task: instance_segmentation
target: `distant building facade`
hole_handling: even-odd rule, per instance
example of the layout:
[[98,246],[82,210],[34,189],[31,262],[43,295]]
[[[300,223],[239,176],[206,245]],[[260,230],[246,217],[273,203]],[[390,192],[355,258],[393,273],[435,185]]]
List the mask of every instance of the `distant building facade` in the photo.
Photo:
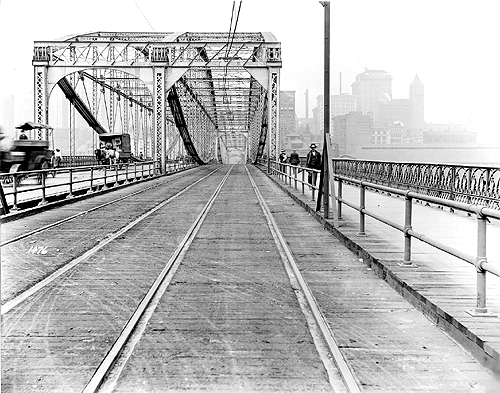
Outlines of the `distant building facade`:
[[[351,112],[356,111],[356,97],[348,94],[343,94],[339,95],[330,95],[330,128],[333,124],[333,119],[335,116],[339,116],[347,114]],[[324,134],[324,95],[318,95],[316,101],[317,99],[317,110],[315,115],[318,116],[318,134]]]
[[352,95],[356,97],[356,110],[362,112],[363,115],[371,114],[376,125],[379,125],[380,111],[380,104],[386,104],[392,100],[392,77],[386,71],[380,70],[371,70],[365,69],[365,72],[356,76],[356,80],[352,85]]
[[295,91],[280,91],[280,98],[279,96],[280,104],[279,112],[280,134],[280,138],[281,148],[285,148],[287,136],[296,134],[296,130],[295,125],[296,121],[295,104]]
[[356,153],[358,146],[365,145],[369,145],[371,142],[373,123],[372,115],[365,115],[359,111],[354,111],[344,115],[334,117],[333,128],[333,136],[332,140],[338,147],[339,155],[351,155]]

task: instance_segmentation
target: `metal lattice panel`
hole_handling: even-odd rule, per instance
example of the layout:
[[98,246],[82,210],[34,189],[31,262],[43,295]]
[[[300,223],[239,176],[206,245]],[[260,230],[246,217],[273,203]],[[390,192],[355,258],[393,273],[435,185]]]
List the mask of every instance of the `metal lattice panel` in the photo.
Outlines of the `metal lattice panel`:
[[156,115],[156,129],[155,144],[156,160],[161,160],[162,150],[162,134],[164,123],[165,108],[164,101],[164,86],[163,73],[156,73],[156,81],[155,85],[156,93],[155,105]]
[[[36,105],[35,103],[36,111],[36,121],[44,124],[46,123],[45,106],[46,106],[45,99],[45,92],[44,94],[45,86],[45,82],[44,73],[42,70],[40,71],[37,70],[35,84],[36,88],[35,97]],[[37,136],[39,140],[43,139],[42,130],[38,128],[38,134]]]

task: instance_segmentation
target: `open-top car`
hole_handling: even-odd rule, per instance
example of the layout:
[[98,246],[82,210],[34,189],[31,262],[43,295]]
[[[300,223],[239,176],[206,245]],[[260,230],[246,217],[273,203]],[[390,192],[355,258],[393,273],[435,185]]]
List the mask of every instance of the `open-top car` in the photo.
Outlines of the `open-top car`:
[[[48,149],[49,147],[49,142],[41,140],[31,140],[25,139],[23,140],[12,140],[10,146],[0,151],[0,172],[13,174],[19,172],[47,169],[51,168],[51,162],[53,154],[53,151]],[[16,179],[18,183],[27,176],[17,176]],[[4,177],[4,182],[12,182],[12,177]],[[41,174],[37,174],[38,182],[41,183]]]

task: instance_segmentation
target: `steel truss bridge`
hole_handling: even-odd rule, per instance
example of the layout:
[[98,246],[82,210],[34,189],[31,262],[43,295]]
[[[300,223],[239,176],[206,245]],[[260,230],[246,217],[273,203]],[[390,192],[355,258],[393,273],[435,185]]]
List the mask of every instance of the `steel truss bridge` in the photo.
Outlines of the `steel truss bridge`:
[[[281,65],[281,45],[272,34],[263,32],[251,33],[190,33],[95,32],[65,37],[57,41],[35,41],[33,58],[35,90],[35,114],[37,122],[49,124],[49,100],[57,84],[71,104],[70,115],[70,154],[75,155],[75,117],[77,112],[97,134],[108,132],[130,133],[133,152],[136,156],[140,152],[161,162],[164,169],[168,156],[183,149],[200,164],[217,161],[226,163],[238,158],[241,162],[254,162],[264,154],[276,159],[280,145],[279,136],[279,77]],[[45,130],[38,130],[38,139],[49,138]]]

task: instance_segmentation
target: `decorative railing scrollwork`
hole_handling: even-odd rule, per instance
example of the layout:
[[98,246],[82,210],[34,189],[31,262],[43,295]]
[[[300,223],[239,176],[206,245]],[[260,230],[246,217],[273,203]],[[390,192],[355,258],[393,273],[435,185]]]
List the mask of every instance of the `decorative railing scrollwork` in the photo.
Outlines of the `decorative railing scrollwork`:
[[334,159],[334,173],[339,174],[361,180],[405,190],[409,190],[423,194],[476,205],[482,205],[493,209],[500,210],[500,167],[482,167],[463,165],[424,163],[412,163],[354,160]]

